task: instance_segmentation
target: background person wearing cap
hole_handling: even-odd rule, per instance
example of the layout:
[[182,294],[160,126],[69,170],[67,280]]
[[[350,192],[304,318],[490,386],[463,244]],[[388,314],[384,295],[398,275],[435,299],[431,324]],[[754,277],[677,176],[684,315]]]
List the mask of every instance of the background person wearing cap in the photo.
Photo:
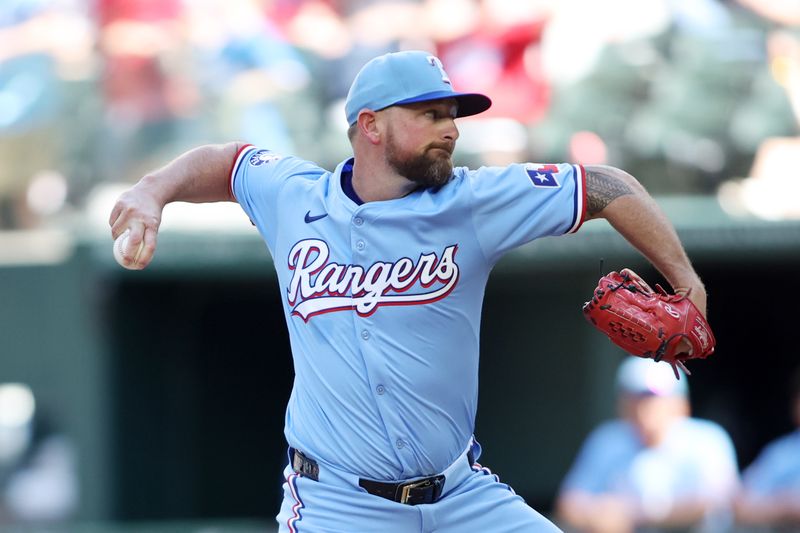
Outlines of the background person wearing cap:
[[[484,111],[492,104],[486,95],[456,92],[440,60],[423,50],[385,54],[366,63],[353,82],[344,107],[354,156],[343,160],[332,172],[299,158],[240,143],[198,147],[148,175],[119,198],[109,217],[114,239],[130,231],[125,255],[128,266],[142,269],[151,262],[164,206],[173,201],[237,201],[258,229],[274,259],[293,355],[295,378],[286,416],[285,435],[290,448],[283,502],[278,518],[280,531],[458,532],[553,531],[558,529],[477,462],[481,450],[473,435],[477,407],[479,334],[483,294],[491,268],[506,252],[538,238],[573,233],[588,219],[605,218],[654,264],[672,286],[691,290],[690,296],[704,313],[706,293],[670,223],[635,178],[613,167],[531,163],[475,169],[453,167],[452,156],[459,134],[454,119]],[[231,331],[257,339],[258,331]]]
[[629,356],[620,365],[616,380],[619,418],[602,423],[588,436],[563,482],[557,501],[557,510],[561,523],[566,527],[582,531],[623,533],[627,531],[644,531],[700,525],[704,531],[726,530],[731,524],[730,503],[738,484],[738,470],[734,446],[725,430],[716,423],[691,417],[686,375],[676,380],[669,365]]

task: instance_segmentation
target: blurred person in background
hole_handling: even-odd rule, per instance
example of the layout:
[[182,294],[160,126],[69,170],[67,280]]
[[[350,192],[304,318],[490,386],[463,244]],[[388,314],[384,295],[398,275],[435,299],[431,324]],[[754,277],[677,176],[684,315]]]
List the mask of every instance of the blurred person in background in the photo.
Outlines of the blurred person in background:
[[786,102],[764,68],[763,20],[734,2],[719,0],[613,0],[606,2],[567,0],[558,3],[544,29],[540,46],[544,77],[552,84],[552,101],[546,117],[530,129],[533,147],[547,158],[570,149],[583,164],[609,163],[627,168],[635,175],[642,175],[646,187],[654,193],[713,193],[721,180],[746,173],[759,141],[766,135],[778,135],[787,128]]
[[164,150],[172,148],[184,133],[180,128],[181,122],[195,113],[200,100],[194,81],[184,27],[184,7],[180,0],[97,0],[94,5],[98,31],[98,49],[102,63],[99,86],[102,96],[101,134],[98,139],[97,162],[100,175],[122,175],[125,179],[136,175]]
[[[430,3],[429,11],[441,14],[431,25],[431,35],[436,37],[437,55],[449,66],[449,73],[456,86],[469,84],[476,85],[476,89],[490,94],[497,103],[483,118],[508,118],[524,123],[538,122],[546,112],[550,98],[550,87],[541,70],[540,41],[554,2],[542,0],[530,2],[512,2],[501,0],[482,0],[478,2],[440,0]],[[472,16],[462,22],[462,28],[453,28],[454,24],[435,24],[444,13],[457,7],[460,13],[471,12]],[[455,20],[465,18],[460,14]]]
[[[85,75],[92,45],[88,17],[78,0],[47,1],[43,0],[3,0],[0,10],[0,229],[35,226],[37,222],[37,205],[27,197],[29,184],[45,173],[54,176],[63,165],[64,152],[81,136],[63,134],[64,125],[68,120],[63,112],[72,100],[64,82]],[[63,182],[63,176],[57,176],[54,181]],[[70,108],[72,114],[78,111]]]
[[800,366],[795,372],[791,381],[790,408],[794,424],[796,428],[793,432],[778,438],[768,444],[743,474],[742,489],[736,501],[736,517],[741,524],[800,528]]
[[[768,57],[773,75],[786,92],[796,124],[800,125],[800,39],[796,33],[780,30],[771,33],[767,41]],[[775,136],[764,139],[758,148],[748,177],[763,180],[770,180],[773,187],[777,190],[779,185],[789,185],[797,180],[791,174],[783,171],[787,168],[796,167],[800,162],[800,136]]]
[[759,126],[754,113],[743,114],[746,121],[738,121],[743,127],[759,134],[755,140],[755,152],[749,171],[732,177],[736,178],[724,184],[719,192],[725,204],[736,211],[748,211],[767,219],[800,218],[800,204],[796,200],[800,192],[800,182],[794,173],[784,171],[788,168],[796,168],[800,162],[800,137],[798,127],[800,123],[800,2],[784,0],[737,0],[744,6],[763,19],[766,26],[764,42],[766,66],[763,78],[783,92],[774,96],[773,101],[779,102],[785,100],[789,103],[783,111],[783,117],[789,125],[782,131],[764,131]]
[[6,531],[5,526],[36,525],[53,524],[63,522],[71,518],[78,505],[78,486],[75,454],[70,440],[58,432],[36,401],[30,388],[20,383],[0,383],[0,529]]
[[691,417],[686,375],[677,381],[669,365],[631,356],[623,361],[617,372],[618,418],[601,424],[588,436],[563,482],[555,505],[562,527],[579,531],[617,533],[691,527],[704,531],[725,530],[731,522],[730,503],[738,484],[738,470],[734,446],[725,430],[713,422]]
[[297,113],[292,124],[297,131],[291,131],[281,107],[287,111],[300,102],[312,113],[314,96],[306,91],[311,81],[311,74],[296,47],[292,46],[268,14],[259,0],[199,0],[185,5],[184,14],[192,56],[198,67],[193,75],[205,100],[202,112],[211,118],[212,131],[192,131],[183,136],[183,142],[203,141],[215,136],[253,138],[258,143],[277,147],[284,151],[293,151],[295,147],[292,141],[302,132],[309,135],[316,125],[308,123]]
[[[530,158],[542,159],[543,154],[531,155],[530,138],[526,125],[538,124],[547,113],[551,100],[550,82],[543,74],[541,56],[541,37],[556,3],[554,0],[534,0],[523,2],[512,2],[505,0],[428,0],[424,5],[423,11],[428,21],[428,34],[434,43],[439,57],[449,66],[449,75],[456,86],[470,84],[492,97],[496,104],[481,116],[464,121],[459,155],[471,165],[502,166]],[[562,152],[556,156],[561,159],[566,155]]]

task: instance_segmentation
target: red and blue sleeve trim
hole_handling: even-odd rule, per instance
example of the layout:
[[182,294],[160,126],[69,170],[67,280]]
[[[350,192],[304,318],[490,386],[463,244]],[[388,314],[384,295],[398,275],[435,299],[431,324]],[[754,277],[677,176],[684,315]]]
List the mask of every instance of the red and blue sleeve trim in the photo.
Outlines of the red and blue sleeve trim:
[[575,172],[574,216],[570,228],[566,233],[576,233],[586,219],[586,205],[587,201],[586,182],[586,174],[583,165],[572,165]]
[[237,152],[231,164],[231,168],[229,174],[228,190],[229,190],[230,197],[237,201],[234,189],[234,182],[236,174],[241,164],[241,162],[244,158],[244,154],[251,148],[254,146],[250,144],[244,144]]

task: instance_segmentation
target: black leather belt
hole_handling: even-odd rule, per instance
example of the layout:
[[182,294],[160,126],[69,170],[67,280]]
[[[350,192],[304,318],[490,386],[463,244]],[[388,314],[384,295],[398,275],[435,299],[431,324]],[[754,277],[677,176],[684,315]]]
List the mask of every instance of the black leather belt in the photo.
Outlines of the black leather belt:
[[440,474],[440,475],[417,479],[401,483],[391,483],[381,482],[364,479],[359,479],[359,485],[371,494],[393,501],[404,504],[412,505],[433,503],[437,501],[441,495],[444,486],[445,476]]
[[[411,505],[435,503],[440,497],[445,483],[445,476],[441,474],[398,483],[382,482],[365,479],[359,479],[359,486],[363,488],[369,493],[399,503]],[[307,457],[300,451],[290,448],[289,451],[293,469],[297,474],[319,481],[319,467],[317,462]],[[470,466],[474,463],[472,450],[468,450],[467,456]]]

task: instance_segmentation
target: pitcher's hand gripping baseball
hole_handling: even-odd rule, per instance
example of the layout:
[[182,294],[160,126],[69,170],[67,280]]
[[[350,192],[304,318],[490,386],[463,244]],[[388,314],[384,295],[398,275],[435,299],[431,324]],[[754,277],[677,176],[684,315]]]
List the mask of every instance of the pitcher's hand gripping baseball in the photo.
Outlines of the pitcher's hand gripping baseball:
[[151,261],[156,248],[158,230],[160,225],[163,206],[154,195],[143,187],[137,185],[126,191],[118,198],[112,210],[109,220],[113,239],[115,239],[114,250],[115,257],[120,264],[126,268],[134,270],[140,270],[146,267]]
[[672,366],[679,380],[678,365],[690,375],[683,363],[690,359],[705,358],[713,353],[716,341],[708,323],[703,315],[688,297],[688,293],[670,294],[657,284],[655,292],[636,274],[626,269],[621,272],[611,272],[601,278],[591,300],[583,305],[584,316],[597,328],[608,336],[611,341],[633,355],[667,362]]

